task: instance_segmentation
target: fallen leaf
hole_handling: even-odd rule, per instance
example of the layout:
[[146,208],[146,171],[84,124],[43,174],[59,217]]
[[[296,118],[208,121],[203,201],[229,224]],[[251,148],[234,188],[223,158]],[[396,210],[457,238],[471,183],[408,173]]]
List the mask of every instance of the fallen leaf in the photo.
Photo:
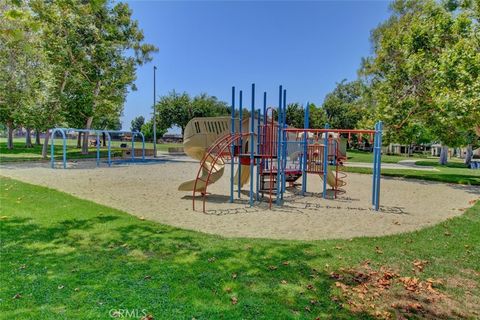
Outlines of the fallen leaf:
[[232,278],[235,279],[237,278],[237,273],[232,273]]
[[232,298],[231,296],[231,301],[232,305],[235,305],[239,302],[238,301],[237,297],[233,296]]
[[232,292],[232,288],[228,287],[224,290],[228,293],[231,293]]
[[289,283],[285,280],[281,280],[281,284],[286,284]]
[[451,236],[451,233],[449,231],[445,231],[444,234],[446,236]]
[[150,280],[153,278],[149,275],[146,275],[144,278],[144,280]]
[[378,254],[383,254],[383,251],[379,248],[381,247],[376,246],[375,248],[375,252]]
[[75,288],[75,289],[73,290],[77,292],[81,290],[79,288]]
[[208,262],[212,262],[216,261],[216,258],[214,257],[212,257],[208,259]]
[[428,262],[429,261],[421,260],[415,260],[413,263],[413,265],[415,269],[416,270],[420,272],[422,272],[425,266]]
[[60,290],[64,288],[64,286],[63,285],[59,285],[58,288]]
[[309,284],[305,287],[309,290],[313,290],[316,288],[311,284]]
[[140,216],[139,219],[143,221],[144,219],[145,221],[145,217],[144,216]]
[[305,311],[310,312],[311,312],[311,308],[308,306],[306,306],[304,307]]
[[154,319],[153,315],[149,314],[141,318],[141,320],[154,320]]
[[288,266],[289,265],[289,261],[285,261],[281,263],[285,266]]
[[19,293],[18,293],[14,295],[12,299],[19,299],[23,296]]
[[275,266],[273,265],[269,265],[271,266],[268,266],[268,269],[273,271],[274,270],[279,269]]

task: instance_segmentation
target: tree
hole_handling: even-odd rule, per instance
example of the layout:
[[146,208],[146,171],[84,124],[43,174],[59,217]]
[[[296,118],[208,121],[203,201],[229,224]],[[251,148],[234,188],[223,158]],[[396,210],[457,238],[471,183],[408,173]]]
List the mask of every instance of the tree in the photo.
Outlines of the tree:
[[142,116],[137,116],[139,117],[135,117],[131,122],[131,126],[130,130],[133,131],[141,131],[142,127],[145,123],[145,118]]
[[478,93],[480,89],[480,34],[479,23],[480,13],[478,1],[449,1],[443,4],[432,0],[397,0],[391,4],[392,16],[372,32],[373,56],[363,60],[363,64],[360,74],[366,76],[371,86],[376,102],[374,117],[383,121],[391,139],[400,142],[405,137],[415,124],[426,126],[435,139],[444,143],[439,163],[446,163],[446,146],[458,146],[467,144],[465,133],[480,123],[480,99]]
[[[286,124],[293,127],[298,128],[304,128],[304,107],[302,107],[300,103],[289,103],[286,108]],[[317,129],[320,128],[324,128],[326,121],[326,115],[323,109],[318,107],[313,103],[309,103],[309,128]],[[278,113],[276,109],[273,109],[273,116],[276,122],[278,120]]]
[[[153,122],[154,121],[150,120],[141,126],[141,132],[144,134],[145,140],[149,141],[153,141]],[[157,127],[156,131],[157,137],[162,137],[167,131],[167,129],[163,127],[162,128],[158,122],[157,123]]]
[[186,126],[190,120],[196,117],[212,117],[226,115],[230,114],[226,103],[204,93],[194,97],[192,100],[186,92],[180,94],[172,90],[168,95],[160,97],[160,98],[156,105],[157,117],[157,122],[162,130],[166,130],[174,126],[180,127],[182,135]]
[[[90,129],[96,117],[107,114],[117,114],[121,113],[128,89],[135,90],[134,86],[136,67],[151,60],[151,53],[158,50],[153,45],[145,44],[143,33],[136,20],[132,20],[130,7],[124,3],[113,4],[109,1],[75,2],[64,0],[47,2],[39,1],[32,1],[32,6],[37,14],[39,19],[45,23],[45,41],[51,53],[49,61],[57,66],[58,102],[63,105],[66,114],[76,113],[80,115],[83,120],[82,128]],[[88,152],[88,136],[84,134],[82,149],[83,154]]]
[[[20,2],[10,1],[5,1],[0,4],[2,17],[0,24],[2,31],[0,35],[0,122],[5,123],[8,128],[8,138],[7,145],[8,149],[13,149],[13,131],[15,127],[25,125],[28,133],[34,122],[36,107],[43,104],[48,98],[51,85],[51,71],[46,60],[46,55],[42,45],[38,23],[34,21],[31,11]],[[29,135],[27,134],[27,146],[31,146],[31,141],[28,140]]]
[[322,107],[326,114],[327,121],[332,128],[355,129],[360,121],[365,115],[364,107],[362,98],[365,90],[365,85],[359,80],[349,82],[345,79],[338,83],[337,82],[335,89],[327,95],[323,103]]
[[299,103],[291,103],[286,106],[286,124],[293,127],[298,128],[303,128],[304,126],[304,118],[305,114],[304,109]]

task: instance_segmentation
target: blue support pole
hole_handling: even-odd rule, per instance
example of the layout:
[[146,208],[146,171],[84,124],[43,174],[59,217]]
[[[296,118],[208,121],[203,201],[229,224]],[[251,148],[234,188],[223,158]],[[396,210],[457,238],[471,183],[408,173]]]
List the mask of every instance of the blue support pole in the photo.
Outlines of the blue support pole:
[[[282,141],[281,136],[282,128],[281,124],[282,114],[281,116],[282,108],[282,99],[283,89],[281,85],[279,87],[279,97],[278,112],[278,116],[277,118],[278,122],[277,143],[278,143],[277,150],[277,171],[276,186],[277,190],[276,199],[276,204],[279,205],[281,204],[280,194],[281,190],[281,143]],[[272,167],[271,170],[273,169]]]
[[302,196],[304,196],[306,191],[307,191],[307,158],[308,138],[308,134],[307,129],[309,129],[309,103],[307,102],[304,113],[304,127],[303,148],[302,163],[301,167],[302,171]]
[[372,183],[372,207],[375,207],[376,191],[376,171],[377,165],[376,167],[377,155],[377,150],[378,136],[377,131],[378,127],[378,123],[379,122],[375,123],[374,132],[375,130],[374,137],[373,157],[373,164]]
[[96,157],[96,163],[97,167],[99,166],[100,162],[100,140],[99,133],[100,132],[96,131]]
[[282,124],[281,129],[282,127],[282,139],[283,143],[282,156],[282,182],[281,199],[283,200],[284,193],[286,189],[286,176],[285,172],[287,164],[287,146],[288,148],[287,134],[285,130],[286,128],[286,89],[284,89],[283,92],[283,101]]
[[111,160],[111,137],[109,132],[107,130],[106,133],[108,139],[108,143],[107,145],[108,149],[107,153],[108,155],[108,166],[110,167],[112,163]]
[[252,83],[251,89],[252,93],[251,101],[250,124],[250,141],[249,145],[250,151],[250,183],[249,202],[251,207],[253,206],[254,200],[254,187],[253,183],[254,169],[254,139],[255,109],[255,84]]
[[[258,156],[256,166],[256,200],[259,201],[260,199],[260,192],[259,194],[260,188],[260,169],[262,158]],[[261,155],[260,145],[260,141],[261,137],[260,133],[261,121],[261,111],[259,108],[258,112],[257,123],[257,130],[256,149],[257,155]]]
[[381,160],[381,153],[382,137],[383,125],[380,121],[376,123],[375,128],[374,152],[374,162],[373,179],[372,198],[372,202],[373,208],[377,211],[379,210],[380,198],[380,182]]
[[[243,143],[242,132],[243,112],[242,113],[243,105],[243,93],[241,89],[239,92],[239,119],[240,147],[240,154],[243,154]],[[239,156],[238,175],[238,191],[237,189],[238,194],[238,198],[241,198],[241,167],[240,158]]]
[[51,130],[51,167],[54,168],[55,159],[54,158],[55,133],[58,131],[62,134],[62,152],[63,168],[66,169],[66,138],[65,129],[63,128],[55,128]]
[[145,158],[145,138],[143,133],[141,132],[138,133],[141,135],[142,139],[142,159],[144,162]]
[[131,157],[133,163],[135,160],[135,145],[134,147],[135,134],[133,131],[131,134],[132,137],[132,141],[131,146],[132,144],[131,153]]
[[379,129],[378,136],[378,145],[377,166],[377,199],[376,206],[375,210],[378,211],[380,206],[380,197],[381,169],[381,156],[382,140],[383,128],[383,124],[380,120],[378,131]]
[[[233,203],[234,199],[234,150],[235,146],[233,141],[232,139],[231,148],[231,167],[230,188],[230,203]],[[233,85],[232,90],[232,94],[231,115],[231,136],[233,137],[235,133],[235,88]]]
[[[267,130],[266,132],[268,118],[267,111],[267,92],[264,92],[263,103],[263,130],[264,128],[262,135],[263,133],[263,140],[261,141],[263,148],[262,153],[265,153],[265,150],[267,138],[266,133],[267,135]],[[266,163],[264,159],[262,159],[262,170],[265,169],[269,169],[267,168],[266,167]]]
[[61,130],[63,142],[63,167],[65,170],[67,166],[66,165],[66,135],[64,130],[63,129]]
[[327,198],[327,181],[328,161],[328,144],[329,140],[328,135],[329,123],[325,124],[325,129],[327,129],[325,133],[324,142],[323,162],[323,198]]
[[56,129],[51,129],[51,167],[53,170],[54,166],[54,138]]

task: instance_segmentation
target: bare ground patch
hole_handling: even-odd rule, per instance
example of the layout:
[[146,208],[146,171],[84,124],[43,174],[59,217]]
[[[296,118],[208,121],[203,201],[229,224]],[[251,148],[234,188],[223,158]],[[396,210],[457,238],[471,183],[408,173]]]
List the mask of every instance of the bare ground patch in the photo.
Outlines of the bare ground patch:
[[335,285],[337,289],[338,295],[331,298],[340,302],[344,307],[356,313],[367,313],[380,319],[477,319],[480,315],[480,294],[478,277],[476,282],[471,276],[476,271],[461,272],[457,275],[442,279],[422,278],[423,267],[429,262],[414,259],[412,266],[415,276],[404,276],[388,266],[372,267],[368,260],[356,268],[344,269],[331,273],[331,277],[336,280]]

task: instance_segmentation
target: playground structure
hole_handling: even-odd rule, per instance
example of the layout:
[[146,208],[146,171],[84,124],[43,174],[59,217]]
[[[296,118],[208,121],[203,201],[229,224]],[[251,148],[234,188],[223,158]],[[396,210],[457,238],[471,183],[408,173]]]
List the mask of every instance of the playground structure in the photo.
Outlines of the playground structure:
[[[330,128],[327,123],[323,129],[309,129],[309,103],[305,105],[304,120],[304,128],[291,128],[286,125],[286,90],[279,86],[278,121],[274,121],[274,109],[267,106],[267,92],[263,93],[263,110],[255,109],[255,84],[252,84],[250,114],[249,118],[243,120],[243,92],[239,90],[239,103],[238,118],[236,117],[235,102],[236,87],[232,87],[232,100],[230,122],[228,117],[206,118],[193,118],[185,128],[184,149],[189,156],[201,162],[195,179],[181,184],[178,189],[182,191],[192,191],[193,211],[198,192],[202,197],[204,213],[208,186],[219,180],[223,175],[225,167],[230,162],[231,169],[229,202],[234,203],[234,186],[237,185],[237,197],[241,198],[242,187],[249,181],[249,205],[268,197],[269,209],[274,202],[279,206],[283,204],[288,182],[290,187],[301,186],[301,195],[306,195],[308,174],[319,175],[323,181],[322,198],[328,198],[327,185],[332,188],[334,198],[346,192],[346,173],[343,168],[346,160],[347,141],[351,141],[353,135],[357,135],[361,141],[366,135],[374,146],[372,197],[372,207],[378,212],[380,204],[380,189],[382,122],[377,122],[373,130],[338,129]],[[236,163],[238,169],[234,175]],[[301,183],[296,182],[301,178]]]
[[143,133],[134,131],[108,130],[93,130],[69,128],[53,128],[51,131],[51,168],[55,168],[54,147],[55,149],[55,134],[60,133],[62,137],[62,156],[63,168],[67,169],[67,154],[66,156],[67,135],[74,133],[82,133],[95,136],[94,144],[96,148],[96,167],[100,166],[100,153],[101,145],[99,136],[105,134],[107,141],[107,163],[109,167],[112,165],[111,148],[111,143],[112,141],[111,134],[130,134],[132,138],[131,141],[131,162],[136,161],[135,154],[135,136],[140,135],[142,142],[142,161],[145,161],[145,139]]

